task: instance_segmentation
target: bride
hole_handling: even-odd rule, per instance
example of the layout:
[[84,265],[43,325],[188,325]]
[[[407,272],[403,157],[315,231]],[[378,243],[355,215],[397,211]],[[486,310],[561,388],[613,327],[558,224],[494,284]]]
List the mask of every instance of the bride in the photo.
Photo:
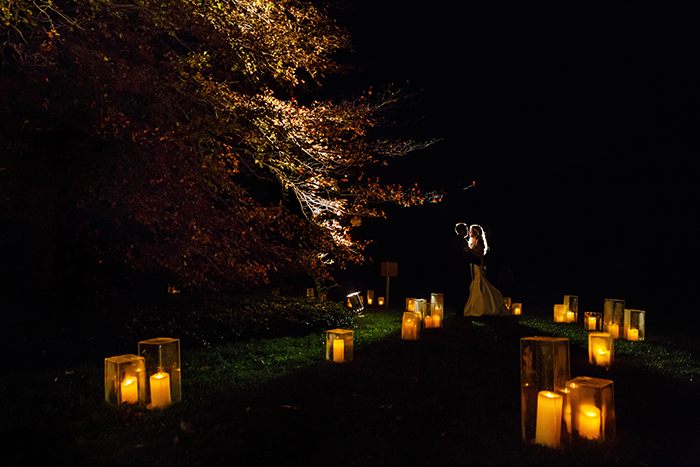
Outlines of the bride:
[[470,288],[470,295],[464,309],[464,316],[498,315],[502,316],[510,314],[500,291],[490,284],[486,277],[484,258],[489,249],[484,232],[481,226],[475,224],[470,226],[469,239],[469,249],[482,260],[482,265],[472,264],[473,270],[473,279]]

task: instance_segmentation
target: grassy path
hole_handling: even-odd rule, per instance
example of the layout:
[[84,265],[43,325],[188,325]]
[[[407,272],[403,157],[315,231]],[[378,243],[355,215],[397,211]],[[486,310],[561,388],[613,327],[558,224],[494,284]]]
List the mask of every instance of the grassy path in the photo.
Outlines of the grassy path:
[[[274,465],[405,466],[502,465],[579,466],[697,465],[700,434],[700,388],[692,379],[699,371],[692,355],[649,342],[619,353],[616,365],[608,371],[588,365],[582,334],[571,327],[551,327],[546,321],[534,318],[448,319],[443,329],[429,329],[415,342],[401,341],[398,336],[400,312],[371,311],[358,323],[353,363],[337,364],[324,361],[324,336],[320,335],[238,343],[210,349],[183,350],[183,403],[161,411],[106,407],[102,400],[103,388],[101,358],[69,368],[15,374],[2,382],[0,397],[3,401],[2,437],[11,447],[2,456],[12,465],[24,465],[33,460],[65,465],[185,466],[194,465],[270,466]],[[594,376],[614,380],[618,437],[607,443],[578,442],[557,450],[523,445],[520,439],[519,337],[548,334],[570,333],[572,376]]]

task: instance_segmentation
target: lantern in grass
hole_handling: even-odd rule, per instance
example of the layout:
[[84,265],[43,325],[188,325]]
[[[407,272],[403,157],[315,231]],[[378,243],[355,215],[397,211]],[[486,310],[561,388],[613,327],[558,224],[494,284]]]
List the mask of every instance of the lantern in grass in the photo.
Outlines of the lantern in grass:
[[601,440],[609,439],[615,436],[616,425],[615,420],[614,396],[613,381],[604,379],[581,376],[567,382],[567,388],[569,392],[572,422],[572,433],[574,437],[585,438],[595,440]]
[[138,347],[139,355],[145,358],[146,380],[149,390],[150,408],[162,408],[181,401],[181,378],[180,355],[180,340],[173,338],[155,338],[139,342]]
[[307,288],[306,293],[307,298],[314,298],[314,288]]
[[589,331],[602,331],[603,316],[602,313],[590,312],[584,312],[584,328]]
[[372,290],[368,290],[367,293],[367,305],[370,306],[373,304],[374,300],[374,291]]
[[105,399],[108,403],[118,405],[125,403],[141,405],[145,405],[146,401],[146,375],[145,358],[131,354],[116,356],[105,359]]
[[614,360],[614,346],[613,337],[610,333],[604,332],[590,332],[588,335],[588,341],[589,363],[609,368]]
[[406,298],[406,306],[405,310],[411,312],[415,312],[415,304],[416,298]]
[[359,313],[364,310],[364,305],[361,297],[359,292],[355,292],[347,295],[348,304],[352,311]]
[[554,309],[553,318],[554,322],[561,323],[566,322],[566,314],[565,309],[566,309],[564,304],[556,304],[554,305]]
[[564,295],[564,301],[565,311],[564,309],[565,317],[565,322],[570,323],[577,322],[578,318],[578,296],[572,295]]
[[521,355],[520,359],[521,369],[521,409],[522,435],[525,442],[529,443],[535,440],[536,433],[537,411],[538,399],[540,391],[547,391],[558,394],[563,394],[566,390],[566,383],[570,378],[569,340],[565,338],[543,337],[529,337],[520,339]]
[[379,306],[384,306],[385,302],[384,301],[384,297],[378,297],[377,302]]
[[630,341],[643,341],[645,338],[645,311],[633,309],[624,309],[624,322],[625,338]]
[[420,330],[420,320],[416,312],[403,312],[401,338],[404,340],[416,340],[419,338]]
[[444,319],[444,298],[443,294],[439,293],[431,293],[430,309],[430,313],[433,319],[433,327],[437,328],[441,327]]
[[603,324],[603,328],[606,332],[610,332],[615,340],[623,337],[624,329],[624,319],[625,301],[616,299],[604,299]]
[[353,360],[353,342],[354,330],[334,329],[326,332],[326,360],[337,362],[348,362]]
[[421,320],[427,315],[427,300],[425,299],[416,299],[415,302],[414,310],[415,312]]
[[512,303],[511,306],[512,314],[515,315],[521,315],[522,313],[522,303]]

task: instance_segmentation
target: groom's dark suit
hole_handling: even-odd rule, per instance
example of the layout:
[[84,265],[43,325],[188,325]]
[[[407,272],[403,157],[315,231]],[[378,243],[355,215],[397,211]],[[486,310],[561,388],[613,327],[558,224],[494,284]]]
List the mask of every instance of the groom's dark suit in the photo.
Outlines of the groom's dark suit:
[[481,259],[472,252],[469,248],[467,239],[457,233],[453,239],[452,246],[453,256],[452,274],[453,284],[454,304],[457,308],[456,312],[457,316],[461,316],[463,307],[465,306],[469,296],[469,288],[473,275],[472,264],[481,265]]

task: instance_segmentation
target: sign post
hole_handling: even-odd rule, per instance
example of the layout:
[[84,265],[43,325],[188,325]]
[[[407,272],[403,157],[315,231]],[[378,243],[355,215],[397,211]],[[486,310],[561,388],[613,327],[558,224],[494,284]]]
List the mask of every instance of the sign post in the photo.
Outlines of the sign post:
[[386,294],[385,292],[386,299],[385,306],[388,307],[389,303],[390,277],[398,277],[398,263],[394,262],[381,262],[381,276],[386,278]]

